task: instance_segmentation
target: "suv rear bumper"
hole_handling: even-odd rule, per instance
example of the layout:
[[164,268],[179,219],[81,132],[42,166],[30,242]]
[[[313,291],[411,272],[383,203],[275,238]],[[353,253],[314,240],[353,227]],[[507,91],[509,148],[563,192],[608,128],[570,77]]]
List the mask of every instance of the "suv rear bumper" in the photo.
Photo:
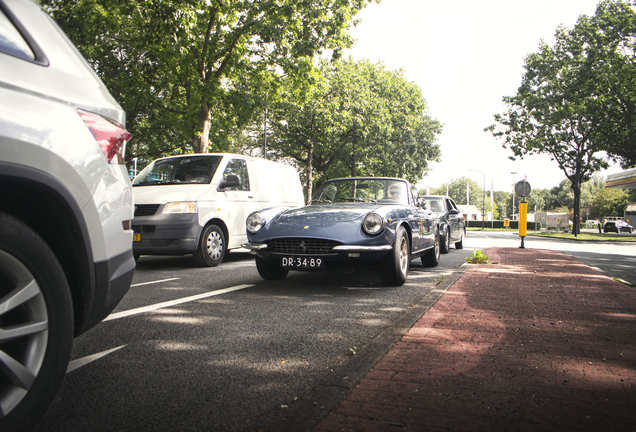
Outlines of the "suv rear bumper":
[[76,336],[85,332],[100,322],[112,312],[130,288],[136,266],[132,251],[131,250],[105,261],[94,263],[95,271],[95,294],[92,300],[92,307],[88,308],[88,315],[84,321],[84,325],[79,330],[76,334]]

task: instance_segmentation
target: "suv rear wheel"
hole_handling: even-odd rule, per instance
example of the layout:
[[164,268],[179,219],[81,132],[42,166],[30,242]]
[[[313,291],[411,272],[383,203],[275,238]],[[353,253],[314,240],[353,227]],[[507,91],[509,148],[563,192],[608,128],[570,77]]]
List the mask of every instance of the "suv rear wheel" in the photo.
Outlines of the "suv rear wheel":
[[64,377],[70,356],[73,334],[73,313],[71,297],[66,277],[54,253],[37,233],[21,221],[0,211],[0,430],[30,430],[44,413],[54,398]]

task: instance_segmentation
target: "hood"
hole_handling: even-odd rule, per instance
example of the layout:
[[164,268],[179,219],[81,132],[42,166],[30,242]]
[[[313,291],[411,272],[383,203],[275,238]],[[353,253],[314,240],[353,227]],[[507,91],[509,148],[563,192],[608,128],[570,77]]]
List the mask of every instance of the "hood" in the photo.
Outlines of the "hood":
[[168,202],[198,201],[201,196],[211,189],[209,184],[198,185],[196,184],[187,184],[185,185],[165,185],[143,186],[134,186],[133,190],[134,204],[164,204]]
[[374,211],[383,215],[394,206],[376,205],[370,203],[366,204],[347,204],[313,205],[289,209],[282,213],[267,224],[266,228],[251,237],[257,241],[263,241],[268,238],[276,237],[280,238],[289,237],[307,237],[327,239],[342,241],[359,237],[363,218],[367,213]]
[[341,204],[319,205],[313,205],[296,208],[293,208],[281,214],[277,219],[277,223],[282,225],[290,223],[295,224],[309,223],[330,224],[354,221],[361,218],[368,213],[382,207],[371,203],[367,204]]

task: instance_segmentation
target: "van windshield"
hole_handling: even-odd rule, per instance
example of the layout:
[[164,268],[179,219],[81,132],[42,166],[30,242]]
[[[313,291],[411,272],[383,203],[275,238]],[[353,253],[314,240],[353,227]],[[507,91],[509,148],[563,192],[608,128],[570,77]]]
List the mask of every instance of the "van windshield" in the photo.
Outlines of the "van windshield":
[[133,186],[167,185],[180,184],[209,184],[215,173],[223,156],[211,156],[199,155],[201,156],[181,157],[176,157],[160,159],[153,162],[143,170],[133,181]]

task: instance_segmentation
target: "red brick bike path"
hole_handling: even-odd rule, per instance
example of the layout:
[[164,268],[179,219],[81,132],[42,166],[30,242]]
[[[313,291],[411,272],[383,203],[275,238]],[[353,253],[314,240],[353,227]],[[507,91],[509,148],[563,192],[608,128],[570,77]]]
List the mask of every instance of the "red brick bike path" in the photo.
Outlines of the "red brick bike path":
[[494,264],[472,266],[347,395],[334,410],[314,428],[315,432],[330,431],[636,431],[636,289],[622,284],[560,252],[532,249],[494,248],[485,252]]

